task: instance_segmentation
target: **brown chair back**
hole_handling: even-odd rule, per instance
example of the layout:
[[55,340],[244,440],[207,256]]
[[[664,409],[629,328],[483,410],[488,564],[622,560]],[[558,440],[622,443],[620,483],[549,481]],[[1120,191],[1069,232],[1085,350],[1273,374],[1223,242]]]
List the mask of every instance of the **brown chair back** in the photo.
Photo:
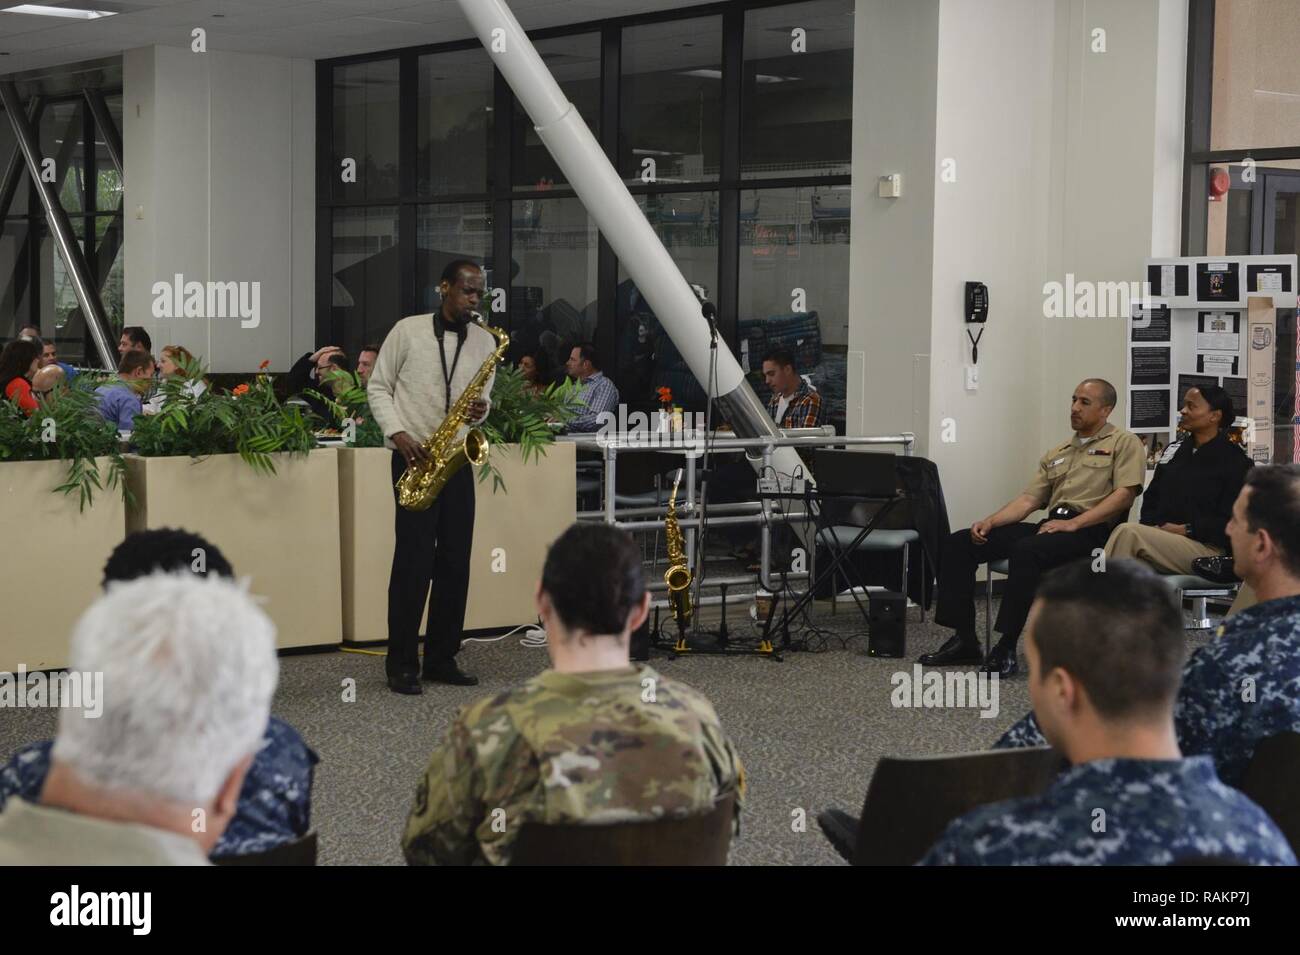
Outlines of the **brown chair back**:
[[869,785],[859,827],[853,865],[913,866],[936,843],[949,823],[978,806],[1043,792],[1066,764],[1061,755],[1049,747],[994,750],[947,756],[880,759]]
[[682,818],[597,825],[585,824],[526,824],[522,829],[511,855],[511,864],[522,866],[725,866],[734,823],[735,793],[729,793],[719,799],[708,813]]
[[1296,854],[1300,856],[1300,733],[1287,731],[1258,742],[1239,789],[1264,810],[1278,826]]
[[313,831],[293,842],[287,843],[261,852],[239,855],[218,857],[212,860],[215,865],[222,866],[316,866],[318,842],[317,833]]

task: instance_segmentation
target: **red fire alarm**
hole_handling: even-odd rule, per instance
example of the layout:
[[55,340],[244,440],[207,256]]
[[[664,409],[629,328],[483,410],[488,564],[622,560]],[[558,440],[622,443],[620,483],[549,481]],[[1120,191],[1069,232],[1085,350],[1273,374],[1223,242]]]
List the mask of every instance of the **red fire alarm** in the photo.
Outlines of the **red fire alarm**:
[[1229,191],[1230,185],[1230,177],[1228,171],[1220,168],[1213,171],[1211,176],[1210,185],[1210,201],[1222,201],[1222,197]]

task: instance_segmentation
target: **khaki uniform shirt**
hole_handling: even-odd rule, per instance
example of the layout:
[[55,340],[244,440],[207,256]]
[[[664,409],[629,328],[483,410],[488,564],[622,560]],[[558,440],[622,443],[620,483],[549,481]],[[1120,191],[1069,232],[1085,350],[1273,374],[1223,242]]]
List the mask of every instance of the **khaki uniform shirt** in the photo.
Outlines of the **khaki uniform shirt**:
[[1080,512],[1087,511],[1098,504],[1117,488],[1130,487],[1140,490],[1144,482],[1146,456],[1143,444],[1137,436],[1107,423],[1091,439],[1080,439],[1077,434],[1065,443],[1050,450],[1041,458],[1035,478],[1023,493],[1036,499],[1040,506],[1050,509],[1063,505]]
[[525,823],[604,823],[651,820],[709,812],[720,797],[735,791],[738,813],[744,798],[744,776],[740,758],[723,731],[712,705],[700,693],[645,666],[571,675],[548,670],[522,685],[463,709],[454,720],[444,744],[434,753],[418,788],[402,841],[406,859],[413,864],[508,864],[516,837]]
[[0,865],[82,866],[97,865],[132,866],[203,866],[211,864],[196,843],[184,835],[144,825],[103,820],[14,798],[10,800],[0,818]]

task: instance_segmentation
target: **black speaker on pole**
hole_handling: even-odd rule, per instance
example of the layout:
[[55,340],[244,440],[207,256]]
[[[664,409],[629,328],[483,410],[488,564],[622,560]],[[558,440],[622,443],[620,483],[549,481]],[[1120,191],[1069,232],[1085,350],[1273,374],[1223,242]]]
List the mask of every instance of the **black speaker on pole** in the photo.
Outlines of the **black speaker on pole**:
[[904,594],[887,591],[875,591],[870,594],[869,609],[868,656],[897,658],[905,655],[906,598]]

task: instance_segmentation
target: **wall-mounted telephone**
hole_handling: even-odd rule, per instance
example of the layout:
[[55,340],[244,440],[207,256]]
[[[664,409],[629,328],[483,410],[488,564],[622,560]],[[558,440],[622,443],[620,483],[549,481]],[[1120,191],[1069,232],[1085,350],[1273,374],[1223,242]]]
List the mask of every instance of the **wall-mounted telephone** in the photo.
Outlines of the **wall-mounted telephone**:
[[987,322],[988,312],[988,291],[985,283],[969,281],[965,284],[965,318],[966,322],[981,323]]
[[[965,285],[965,322],[984,324],[988,317],[988,291],[986,286],[983,282],[967,281]],[[978,345],[984,331],[982,327],[977,335],[973,335],[968,327],[967,333],[972,345],[972,364],[978,364]]]

